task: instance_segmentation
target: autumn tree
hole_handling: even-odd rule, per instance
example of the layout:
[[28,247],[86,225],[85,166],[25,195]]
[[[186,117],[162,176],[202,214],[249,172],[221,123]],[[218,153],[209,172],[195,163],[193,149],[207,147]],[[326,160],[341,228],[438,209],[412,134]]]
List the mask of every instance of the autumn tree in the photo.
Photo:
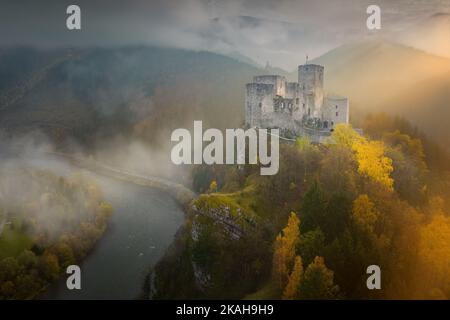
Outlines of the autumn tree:
[[340,145],[348,147],[354,152],[356,160],[358,164],[358,173],[375,181],[389,190],[393,190],[393,179],[389,176],[393,170],[392,161],[389,157],[385,156],[385,147],[383,141],[371,141],[360,135],[349,125],[345,124],[338,124],[328,142],[331,145]]
[[57,244],[54,249],[54,251],[62,268],[65,268],[70,265],[74,263],[75,263],[75,259],[73,251],[71,247],[65,243],[61,243]]
[[383,141],[389,146],[386,150],[386,154],[392,159],[394,168],[392,175],[395,189],[402,198],[413,204],[422,204],[426,201],[427,189],[426,179],[428,174],[428,170],[421,140],[416,138],[415,139],[406,134],[401,133],[397,130],[383,134]]
[[17,299],[29,299],[33,297],[39,290],[42,286],[41,282],[36,273],[27,274],[21,273],[17,278],[15,282],[16,290],[14,298]]
[[339,287],[334,284],[334,279],[333,271],[329,270],[326,266],[323,258],[318,256],[317,256],[311,264],[307,268],[305,271],[299,286],[299,295],[301,299],[333,299],[338,298]]
[[273,258],[273,274],[274,280],[278,288],[280,289],[284,288],[288,281],[294,261],[296,251],[296,247],[298,243],[300,234],[299,229],[299,220],[294,212],[292,212],[288,220],[288,224],[276,238],[274,247],[275,247]]
[[361,194],[353,201],[352,217],[355,222],[359,225],[363,227],[372,232],[375,224],[379,218],[380,214],[376,209],[374,204],[369,198],[367,194]]
[[355,144],[360,142],[365,139],[357,132],[353,129],[351,125],[342,123],[336,125],[332,134],[328,140],[326,145],[339,145],[347,147],[351,149]]
[[107,223],[113,212],[113,208],[112,208],[111,204],[110,204],[106,202],[101,202],[98,207],[97,214],[95,219],[95,223],[97,227],[101,228],[105,227]]
[[323,190],[329,194],[338,191],[347,194],[352,198],[357,192],[358,182],[357,163],[352,150],[342,145],[330,145],[328,152],[325,153],[320,163],[320,173],[319,180]]
[[355,152],[358,165],[358,172],[362,175],[370,178],[384,186],[389,190],[393,190],[393,179],[389,176],[393,170],[392,159],[384,155],[385,151],[385,147],[383,141],[369,141],[364,139],[354,144],[352,148]]
[[300,256],[296,256],[292,272],[291,273],[288,278],[288,281],[283,293],[282,298],[285,299],[293,299],[297,297],[298,295],[298,291],[300,284],[301,278],[303,274],[303,269],[302,260]]
[[431,298],[450,299],[450,217],[438,213],[434,215],[429,223],[421,227],[419,234],[418,258],[417,271],[418,280],[421,285],[419,289],[424,294],[418,298]]
[[5,281],[12,279],[14,279],[17,274],[19,270],[19,264],[15,258],[13,257],[9,257],[2,259],[0,262],[0,282]]
[[208,189],[208,193],[212,193],[217,192],[217,188],[218,188],[216,180],[212,180],[210,184]]
[[295,142],[296,147],[301,151],[303,151],[307,149],[312,147],[312,146],[308,137],[307,136],[303,136],[298,138],[297,138]]
[[35,254],[35,253],[29,250],[24,250],[22,253],[21,252],[17,258],[17,259],[20,265],[22,265],[25,269],[29,269],[33,268],[37,265],[38,261],[38,259]]
[[308,137],[301,137],[296,139],[295,145],[297,149],[300,153],[300,158],[301,156],[303,170],[302,171],[302,182],[306,183],[309,175],[314,172],[317,167],[317,163],[319,152],[317,147],[311,143]]
[[44,278],[50,281],[54,280],[58,277],[60,270],[58,259],[55,255],[49,252],[45,252],[41,258],[40,258],[38,266],[41,273]]

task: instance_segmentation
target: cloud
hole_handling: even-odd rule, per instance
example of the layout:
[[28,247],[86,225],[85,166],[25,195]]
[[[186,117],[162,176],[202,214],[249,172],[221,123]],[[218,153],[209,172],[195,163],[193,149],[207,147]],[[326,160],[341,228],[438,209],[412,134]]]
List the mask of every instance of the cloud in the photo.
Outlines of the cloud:
[[[306,54],[313,58],[343,43],[375,35],[365,28],[366,7],[374,1],[338,0],[333,1],[317,0],[313,1],[285,0],[233,0],[229,1],[209,0],[154,0],[150,1],[134,0],[124,2],[119,0],[99,1],[78,0],[77,4],[82,8],[82,31],[68,31],[65,26],[65,9],[73,1],[61,0],[34,1],[26,0],[19,3],[12,1],[2,1],[0,15],[0,40],[2,44],[29,44],[41,46],[76,46],[145,44],[160,45],[190,49],[215,51],[221,53],[238,52],[262,64],[268,61],[273,65],[282,67],[289,70],[305,59]],[[439,11],[449,12],[447,0],[416,1],[412,0],[400,0],[396,1],[378,0],[377,4],[382,8],[382,29],[375,36],[390,38],[392,34],[408,28]]]

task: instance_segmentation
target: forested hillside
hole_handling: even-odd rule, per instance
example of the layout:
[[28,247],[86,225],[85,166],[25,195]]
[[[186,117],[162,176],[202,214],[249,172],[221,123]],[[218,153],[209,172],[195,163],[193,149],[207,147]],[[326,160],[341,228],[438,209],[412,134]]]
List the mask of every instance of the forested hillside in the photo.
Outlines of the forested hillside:
[[116,134],[130,134],[136,124],[151,126],[148,136],[163,135],[167,141],[167,130],[189,124],[191,119],[202,119],[205,123],[218,128],[239,126],[243,120],[244,87],[254,75],[264,72],[251,65],[223,56],[211,53],[152,47],[125,47],[119,48],[64,49],[45,51],[28,48],[2,49],[0,57],[0,127],[8,132],[21,133],[37,129],[47,132],[59,143],[66,138],[74,138],[83,144],[91,144],[95,141]]
[[[423,142],[406,121],[379,115],[365,119],[366,136],[360,136],[350,126],[340,125],[325,145],[314,145],[301,138],[294,144],[282,144],[280,152],[280,172],[273,176],[260,176],[258,166],[247,166],[241,169],[233,166],[197,166],[193,174],[194,187],[203,194],[190,205],[190,216],[172,248],[154,269],[155,280],[149,283],[153,298],[223,298],[328,299],[393,298],[397,299],[450,298],[450,217],[448,207],[450,180],[449,170],[438,167],[433,154],[424,151]],[[373,264],[379,265],[382,271],[382,291],[366,289],[366,268]]]

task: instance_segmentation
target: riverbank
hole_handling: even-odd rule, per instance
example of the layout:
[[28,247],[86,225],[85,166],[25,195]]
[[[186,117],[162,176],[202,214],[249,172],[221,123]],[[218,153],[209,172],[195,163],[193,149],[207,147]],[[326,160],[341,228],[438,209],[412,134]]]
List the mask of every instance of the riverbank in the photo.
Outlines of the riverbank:
[[[94,181],[78,175],[68,178],[57,175],[52,171],[29,167],[15,163],[0,169],[0,190],[3,196],[0,200],[0,207],[4,209],[6,217],[9,223],[5,226],[0,239],[0,299],[31,299],[36,297],[54,281],[64,274],[67,266],[80,263],[93,247],[105,230],[112,213],[112,207],[104,199],[101,191]],[[20,189],[20,193],[15,192]]]
[[[115,212],[110,221],[108,228],[93,250],[83,261],[80,265],[82,272],[82,290],[67,290],[64,277],[51,286],[41,298],[62,300],[79,299],[87,300],[94,299],[135,299],[141,296],[143,284],[149,268],[158,262],[172,242],[177,231],[183,223],[185,214],[181,205],[170,195],[158,189],[148,187],[83,170],[83,174],[87,175],[95,179],[103,189],[104,195],[113,206]],[[61,173],[64,169],[66,175],[71,173],[65,168],[59,168]],[[72,170],[81,170],[72,166]],[[51,165],[47,162],[43,165]]]
[[74,176],[82,176],[93,181],[101,187],[104,198],[114,207],[114,213],[108,223],[107,229],[84,258],[78,262],[81,269],[82,290],[68,290],[66,286],[66,274],[48,286],[43,294],[39,295],[39,299],[55,299],[59,300],[76,299],[135,299],[140,297],[145,277],[150,267],[154,265],[162,257],[173,240],[175,234],[183,223],[185,215],[181,202],[159,188],[140,185],[130,180],[120,179],[104,174],[96,173],[70,163],[64,159],[43,153],[23,156],[14,153],[9,157],[12,161],[7,160],[6,155],[3,156],[3,163],[13,163],[26,168],[32,168],[41,171],[50,171],[62,179],[69,179]]

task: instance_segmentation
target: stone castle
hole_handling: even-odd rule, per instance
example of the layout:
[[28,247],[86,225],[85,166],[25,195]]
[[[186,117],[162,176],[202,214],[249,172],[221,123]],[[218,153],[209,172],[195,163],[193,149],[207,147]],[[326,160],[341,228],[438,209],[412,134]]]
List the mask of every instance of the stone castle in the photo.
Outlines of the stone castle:
[[288,82],[285,77],[277,75],[269,75],[255,76],[252,83],[246,84],[245,115],[246,127],[267,128],[279,128],[282,137],[293,138],[300,136],[308,136],[312,142],[322,142],[324,138],[330,135],[337,123],[349,123],[349,102],[347,98],[328,95],[324,94],[324,67],[316,64],[307,64],[298,66],[298,82]]

